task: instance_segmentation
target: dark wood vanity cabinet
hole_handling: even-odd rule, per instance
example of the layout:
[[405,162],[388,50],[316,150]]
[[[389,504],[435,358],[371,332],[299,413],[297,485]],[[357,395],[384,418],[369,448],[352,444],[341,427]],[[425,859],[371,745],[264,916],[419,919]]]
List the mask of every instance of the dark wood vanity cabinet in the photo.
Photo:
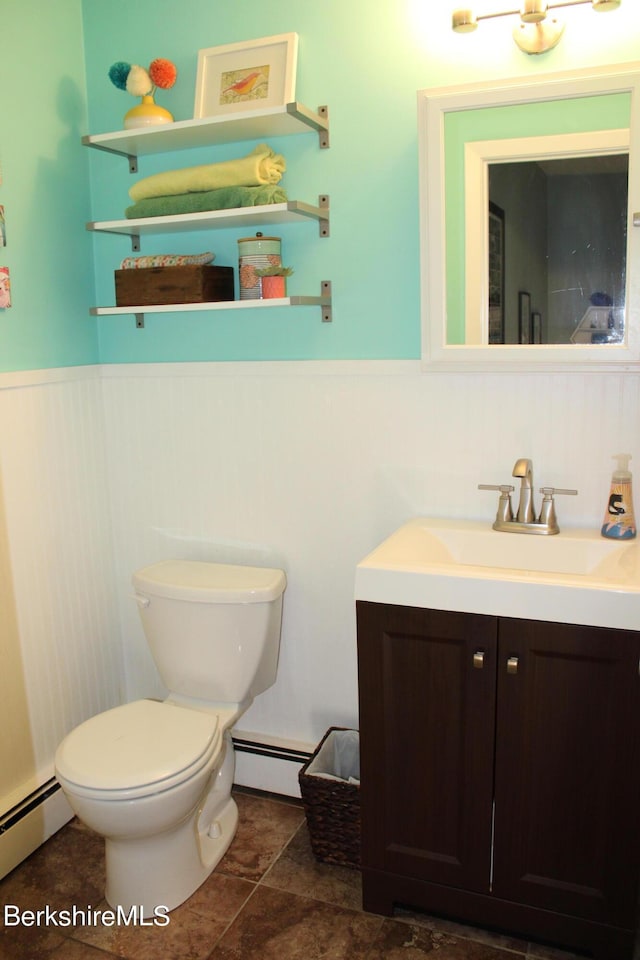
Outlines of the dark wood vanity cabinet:
[[636,928],[640,858],[640,635],[636,632],[357,602],[360,712],[363,905],[367,910],[390,915],[396,903],[588,952],[601,960],[626,960],[631,957]]

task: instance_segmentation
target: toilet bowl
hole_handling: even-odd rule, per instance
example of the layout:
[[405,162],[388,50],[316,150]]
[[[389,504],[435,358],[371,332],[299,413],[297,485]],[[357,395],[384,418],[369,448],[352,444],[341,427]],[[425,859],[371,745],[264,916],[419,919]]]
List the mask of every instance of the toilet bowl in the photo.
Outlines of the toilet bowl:
[[235,764],[230,729],[254,698],[276,680],[284,575],[281,570],[170,560],[141,570],[133,578],[145,633],[161,676],[170,692],[167,700],[138,700],[94,716],[72,731],[60,744],[55,757],[56,774],[69,803],[81,820],[105,838],[107,903],[127,911],[136,906],[142,915],[151,917],[160,906],[170,911],[188,898],[212,872],[233,839],[238,821],[237,807],[231,796]]

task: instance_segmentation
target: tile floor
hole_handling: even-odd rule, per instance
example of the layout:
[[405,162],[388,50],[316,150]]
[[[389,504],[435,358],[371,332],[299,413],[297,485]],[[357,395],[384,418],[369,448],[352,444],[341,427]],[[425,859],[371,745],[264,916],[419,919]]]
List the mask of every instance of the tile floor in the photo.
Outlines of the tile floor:
[[4,905],[13,905],[21,911],[52,910],[103,908],[104,866],[102,840],[73,820],[0,883],[0,960],[108,960],[115,957],[131,960],[344,960],[460,960],[572,960],[572,954],[414,914],[384,918],[363,912],[360,905],[360,880],[358,871],[316,863],[311,852],[303,810],[297,802],[237,789],[235,796],[241,813],[236,838],[215,872],[187,902],[172,912],[167,926],[25,926],[3,921],[17,917],[17,910],[6,912]]

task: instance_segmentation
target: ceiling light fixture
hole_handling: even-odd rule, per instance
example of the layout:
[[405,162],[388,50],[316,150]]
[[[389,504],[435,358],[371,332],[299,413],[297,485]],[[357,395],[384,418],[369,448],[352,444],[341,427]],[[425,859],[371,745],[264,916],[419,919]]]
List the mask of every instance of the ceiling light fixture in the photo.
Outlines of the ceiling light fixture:
[[476,16],[471,8],[458,8],[452,12],[452,28],[455,32],[466,33],[474,31],[480,20],[519,15],[521,21],[513,28],[513,38],[520,49],[529,54],[538,54],[546,52],[556,46],[564,32],[564,23],[556,17],[549,15],[549,11],[559,8],[588,4],[597,12],[607,12],[617,9],[623,0],[564,0],[564,2],[549,3],[544,0],[522,0],[520,9],[485,14]]

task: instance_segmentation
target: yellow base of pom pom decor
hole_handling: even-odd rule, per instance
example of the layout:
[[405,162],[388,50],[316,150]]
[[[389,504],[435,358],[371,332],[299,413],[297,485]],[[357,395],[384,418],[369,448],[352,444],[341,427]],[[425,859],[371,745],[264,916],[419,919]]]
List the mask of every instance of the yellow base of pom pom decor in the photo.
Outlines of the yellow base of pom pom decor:
[[169,123],[173,122],[174,118],[170,112],[164,108],[156,104],[152,94],[142,96],[141,103],[131,109],[125,114],[124,121],[124,129],[128,129],[158,125]]

